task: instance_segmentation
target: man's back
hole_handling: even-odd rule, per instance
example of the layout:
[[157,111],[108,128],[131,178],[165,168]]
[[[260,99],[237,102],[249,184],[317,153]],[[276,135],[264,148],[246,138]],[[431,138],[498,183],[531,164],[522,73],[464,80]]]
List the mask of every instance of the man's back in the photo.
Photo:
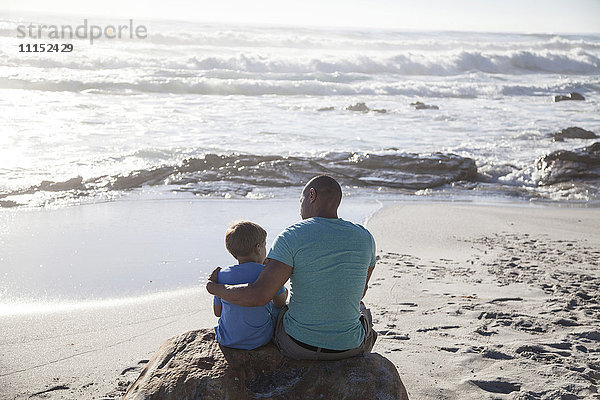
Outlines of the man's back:
[[357,347],[363,342],[365,332],[359,320],[360,315],[359,306],[365,286],[368,268],[375,265],[375,245],[371,234],[362,226],[340,219],[315,217],[307,219],[289,227],[276,238],[268,257],[292,266],[289,309],[284,316],[284,324],[286,332],[295,339],[313,346],[337,350],[343,350]]

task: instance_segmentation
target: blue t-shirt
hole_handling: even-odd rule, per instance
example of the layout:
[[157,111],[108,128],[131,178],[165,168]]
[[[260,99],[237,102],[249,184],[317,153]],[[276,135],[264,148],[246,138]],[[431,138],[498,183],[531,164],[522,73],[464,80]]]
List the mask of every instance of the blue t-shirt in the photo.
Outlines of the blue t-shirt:
[[360,322],[360,303],[364,290],[369,267],[374,266],[376,258],[375,242],[369,231],[360,225],[339,218],[335,219],[317,217],[304,220],[287,228],[275,240],[267,257],[284,263],[294,268],[290,277],[290,292],[289,309],[284,316],[284,326],[287,333],[294,338],[307,344],[328,349],[343,350],[358,347],[364,339],[365,332]]
[[[273,335],[275,319],[280,309],[274,307],[272,301],[262,307],[245,307],[233,304],[214,296],[214,305],[222,305],[222,312],[215,330],[218,343],[227,347],[251,350],[261,346],[269,342]],[[260,274],[265,265],[250,262],[223,268],[218,272],[218,284],[236,284],[253,283]],[[282,287],[277,295],[284,292],[286,288]]]

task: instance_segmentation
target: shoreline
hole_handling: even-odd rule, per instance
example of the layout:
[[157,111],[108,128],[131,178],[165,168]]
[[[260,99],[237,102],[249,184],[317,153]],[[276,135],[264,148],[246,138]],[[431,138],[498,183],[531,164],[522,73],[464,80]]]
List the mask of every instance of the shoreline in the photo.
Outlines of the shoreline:
[[[121,291],[113,296],[83,298],[61,297],[46,299],[41,298],[36,301],[19,300],[0,303],[0,316],[5,316],[67,312],[75,310],[88,310],[148,302],[164,297],[176,296],[180,293],[192,291],[198,286],[189,284],[162,288],[158,290],[144,291],[131,295],[121,295],[127,291]],[[151,209],[168,207],[197,209],[212,208],[211,204],[223,209],[233,205],[248,204],[245,200],[177,199],[164,199],[147,198],[135,200],[123,199],[101,203],[93,203],[69,206],[64,208],[46,210],[42,209],[9,210],[10,213],[17,214],[23,212],[27,215],[24,222],[26,223],[49,214],[63,214],[57,221],[73,218],[80,218],[79,225],[84,225],[101,213],[106,214],[108,209],[113,214],[123,214],[119,209],[129,210],[133,204],[144,206]],[[391,208],[405,206],[433,205],[440,207],[448,206],[491,207],[538,210],[551,209],[580,210],[600,208],[593,205],[586,207],[576,204],[557,205],[553,204],[503,201],[498,199],[474,199],[470,201],[442,199],[388,200],[380,200],[369,197],[351,197],[343,201],[353,203],[346,214],[360,216],[358,220],[341,215],[345,219],[367,226],[375,215]],[[282,206],[294,208],[296,201],[289,199],[253,200],[250,206],[243,207],[241,212],[256,214],[263,201],[272,201],[281,208]],[[284,225],[276,226],[275,219],[283,216],[289,224],[294,223],[294,212],[281,213],[267,222],[269,233],[268,241],[272,241]],[[205,258],[203,263],[218,265],[227,264],[229,256],[223,251],[219,255]],[[211,231],[218,240],[212,239],[212,247],[217,247],[221,244],[217,229]],[[196,280],[201,286],[208,272],[200,272]],[[362,205],[371,209],[366,212],[356,211]],[[70,242],[76,236],[73,234],[65,239]],[[197,264],[199,259],[195,258],[193,263]],[[91,211],[81,211],[82,207]],[[29,243],[22,246],[24,248],[33,243]],[[2,236],[0,231],[0,241],[2,241]],[[0,226],[2,221],[0,214]]]
[[[373,275],[365,301],[372,311],[379,337],[374,350],[391,360],[397,367],[411,398],[507,398],[520,392],[561,391],[557,383],[566,382],[578,393],[590,393],[593,383],[581,376],[593,373],[600,351],[588,313],[595,317],[597,302],[593,289],[600,279],[600,266],[587,272],[580,267],[597,261],[589,257],[600,255],[600,214],[596,209],[545,207],[513,207],[427,201],[414,203],[384,204],[366,223],[375,237],[380,259]],[[212,327],[217,322],[211,311],[211,298],[201,284],[194,288],[173,291],[141,301],[53,313],[0,316],[0,325],[4,333],[0,343],[0,397],[12,399],[39,398],[107,399],[120,397],[151,356],[166,339],[188,330]],[[543,256],[550,274],[532,267],[532,260]],[[581,372],[564,370],[550,362],[558,357]],[[568,284],[581,286],[568,286],[566,294],[552,288]],[[540,253],[525,243],[536,239]],[[570,310],[566,306],[572,297],[579,302]],[[574,265],[573,257],[583,257],[581,263]],[[557,349],[549,345],[560,344],[568,349]],[[539,374],[551,376],[549,384]],[[576,296],[581,291],[589,300]],[[552,274],[559,274],[560,280],[552,279]],[[500,262],[515,257],[521,260]],[[556,315],[547,312],[556,307]],[[586,273],[590,280],[580,280]],[[583,345],[588,351],[577,350]],[[512,262],[516,266],[503,268]]]
[[[268,245],[287,226],[298,221],[298,200],[294,198],[262,201],[228,200],[177,200],[143,199],[128,201],[118,201],[48,210],[42,209],[0,212],[0,243],[5,250],[0,257],[0,315],[12,314],[17,309],[35,311],[36,306],[49,310],[51,304],[61,308],[80,307],[81,301],[90,305],[96,302],[119,300],[125,297],[139,297],[173,291],[190,289],[202,282],[215,267],[230,265],[234,260],[226,251],[223,240],[225,231],[233,221],[243,219],[255,220],[268,231]],[[379,207],[373,199],[350,199],[345,202],[341,216],[350,220],[363,219],[373,210]]]

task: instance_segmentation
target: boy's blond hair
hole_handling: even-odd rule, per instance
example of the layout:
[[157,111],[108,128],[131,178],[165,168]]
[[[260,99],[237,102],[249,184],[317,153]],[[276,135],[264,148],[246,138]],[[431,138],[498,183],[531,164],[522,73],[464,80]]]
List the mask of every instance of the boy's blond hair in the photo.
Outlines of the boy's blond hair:
[[261,244],[266,241],[267,233],[262,227],[255,223],[247,221],[237,221],[226,231],[225,238],[226,249],[237,259],[251,254],[257,244]]

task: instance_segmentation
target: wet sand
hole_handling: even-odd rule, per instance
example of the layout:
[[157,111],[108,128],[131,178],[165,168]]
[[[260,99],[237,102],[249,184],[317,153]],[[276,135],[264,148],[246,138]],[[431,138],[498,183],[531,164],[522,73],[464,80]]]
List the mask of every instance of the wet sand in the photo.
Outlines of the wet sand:
[[[424,202],[394,205],[379,212],[367,223],[379,247],[379,260],[365,302],[371,307],[379,337],[374,350],[394,361],[412,399],[532,399],[595,398],[600,371],[600,210],[550,207],[520,207]],[[86,399],[119,398],[163,340],[187,330],[214,326],[216,319],[210,311],[211,298],[202,287],[96,306],[44,314],[7,315],[0,317],[0,398],[14,399],[37,398]]]

